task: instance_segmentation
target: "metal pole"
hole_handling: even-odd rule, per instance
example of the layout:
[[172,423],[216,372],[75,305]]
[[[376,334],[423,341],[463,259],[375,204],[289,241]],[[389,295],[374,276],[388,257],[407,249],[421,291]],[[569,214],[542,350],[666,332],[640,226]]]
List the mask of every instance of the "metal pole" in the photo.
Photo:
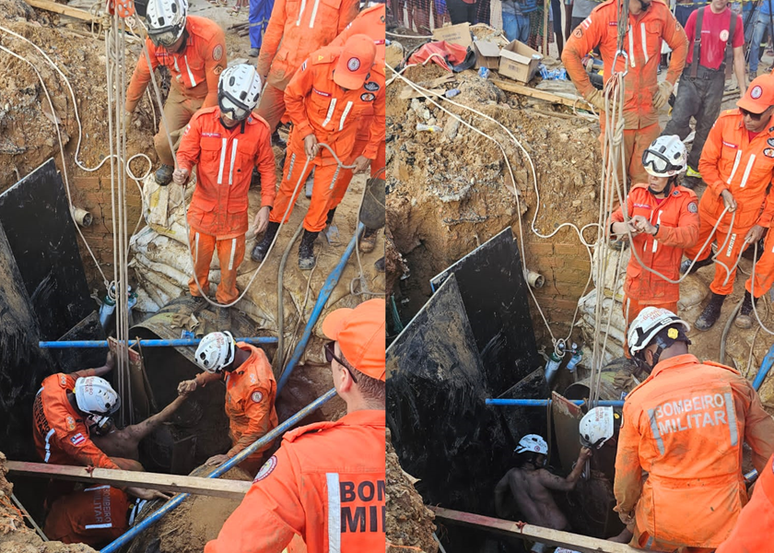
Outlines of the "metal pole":
[[[244,450],[223,464],[216,467],[206,478],[217,478],[238,464],[251,454],[272,441],[314,411],[320,407],[336,395],[335,389],[331,389],[325,394],[276,427]],[[148,517],[144,519],[101,550],[100,553],[111,553],[115,552],[183,502],[190,495],[186,493],[177,495]]]
[[774,363],[774,346],[773,344],[764,358],[760,368],[757,373],[752,385],[757,392],[761,386],[766,378],[771,368]]
[[[76,349],[87,348],[107,348],[109,343],[105,340],[83,340],[79,341],[43,341],[39,342],[39,348],[44,349],[65,349],[72,348]],[[196,346],[200,343],[201,339],[156,339],[138,340],[130,341],[129,346],[138,344],[143,347],[167,347]],[[277,338],[273,337],[243,337],[234,339],[238,342],[245,342],[251,344],[272,344],[277,343]]]
[[314,328],[333,290],[336,286],[350,257],[356,246],[358,238],[365,227],[362,223],[358,223],[357,229],[354,235],[343,254],[338,264],[329,275],[324,285],[320,291],[318,297],[300,340],[296,346],[292,355],[280,377],[277,387],[277,395],[279,395],[305,350]]
[[[526,407],[544,407],[551,404],[553,400],[543,399],[486,399],[485,401],[487,405],[509,406]],[[601,400],[596,402],[597,406],[602,406],[623,407],[625,401],[607,400]],[[587,402],[583,400],[568,400],[577,405],[582,405]]]

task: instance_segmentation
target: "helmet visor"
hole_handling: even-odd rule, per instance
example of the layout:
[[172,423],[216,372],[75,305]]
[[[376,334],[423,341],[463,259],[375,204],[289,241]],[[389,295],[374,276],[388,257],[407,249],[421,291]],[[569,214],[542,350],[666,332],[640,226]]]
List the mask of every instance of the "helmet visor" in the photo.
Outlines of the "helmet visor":
[[247,108],[242,104],[235,101],[225,93],[219,94],[219,105],[221,113],[236,121],[241,121],[247,118],[251,112],[251,110]]
[[170,47],[178,40],[179,36],[178,29],[175,27],[168,27],[158,30],[149,30],[148,34],[150,39],[155,46]]
[[682,168],[679,166],[672,164],[669,159],[659,152],[648,149],[643,153],[643,166],[646,170],[650,169],[652,173],[665,174],[671,172],[679,172]]

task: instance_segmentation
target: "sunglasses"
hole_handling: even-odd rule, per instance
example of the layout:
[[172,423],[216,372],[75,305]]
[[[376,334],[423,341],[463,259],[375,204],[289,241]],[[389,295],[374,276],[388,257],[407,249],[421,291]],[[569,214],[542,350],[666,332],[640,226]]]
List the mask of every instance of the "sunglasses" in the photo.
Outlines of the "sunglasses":
[[743,116],[749,116],[752,120],[757,121],[761,120],[761,118],[772,108],[767,108],[764,112],[757,114],[751,112],[745,109],[741,108],[739,108]]
[[177,41],[178,37],[177,33],[173,30],[166,30],[161,32],[155,33],[147,33],[150,39],[156,47],[162,46],[166,48],[170,47]]
[[357,381],[354,375],[350,369],[347,363],[340,358],[336,356],[335,351],[335,342],[331,341],[332,342],[327,342],[324,346],[325,355],[327,363],[332,363],[333,360],[335,360],[341,365],[345,367],[349,373],[354,383],[357,384]]

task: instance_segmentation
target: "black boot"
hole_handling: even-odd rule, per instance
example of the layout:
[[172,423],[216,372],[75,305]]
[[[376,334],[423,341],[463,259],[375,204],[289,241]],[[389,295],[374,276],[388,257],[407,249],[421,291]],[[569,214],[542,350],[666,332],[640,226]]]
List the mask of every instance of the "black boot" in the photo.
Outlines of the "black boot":
[[326,226],[331,224],[332,222],[337,208],[335,207],[328,211],[326,221]]
[[174,167],[169,165],[161,165],[155,174],[155,179],[157,184],[161,186],[167,186],[172,180],[174,169]]
[[684,275],[687,271],[690,275],[694,273],[699,269],[706,266],[711,265],[713,261],[710,255],[708,257],[702,260],[696,261],[694,265],[691,268],[692,259],[683,260],[680,266],[680,273]]
[[319,232],[311,232],[305,229],[303,235],[299,249],[299,256],[298,260],[299,268],[303,270],[311,270],[316,265],[316,259],[314,253],[314,243]]
[[[736,327],[742,329],[748,329],[752,327],[753,323],[753,304],[754,302],[750,292],[745,291],[745,294],[741,309],[734,322]],[[755,302],[757,306],[757,297]]]
[[710,301],[697,319],[694,326],[697,330],[704,331],[709,330],[716,322],[719,317],[723,303],[726,297],[725,295],[722,295],[712,292]]
[[278,222],[269,222],[262,241],[256,244],[251,254],[251,258],[253,261],[262,262],[267,253],[271,244],[275,237],[280,225]]

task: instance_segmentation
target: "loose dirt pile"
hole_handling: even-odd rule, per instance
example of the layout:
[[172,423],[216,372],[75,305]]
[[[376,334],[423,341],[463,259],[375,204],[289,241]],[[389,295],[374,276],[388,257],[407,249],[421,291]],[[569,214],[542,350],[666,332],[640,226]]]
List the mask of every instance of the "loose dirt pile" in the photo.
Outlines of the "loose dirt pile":
[[[387,221],[397,250],[407,261],[411,276],[401,288],[402,295],[410,300],[405,312],[413,315],[430,294],[428,279],[509,225],[519,232],[518,219],[522,218],[526,247],[541,240],[528,229],[537,204],[531,168],[526,155],[499,125],[469,111],[441,102],[442,106],[456,113],[479,130],[472,130],[423,98],[401,99],[401,93],[408,92],[406,83],[397,78],[388,89],[387,121],[388,143],[388,176]],[[535,228],[546,235],[563,223],[572,222],[580,227],[597,220],[597,189],[599,185],[601,157],[598,140],[598,124],[554,111],[550,104],[503,92],[490,80],[481,78],[472,70],[453,75],[434,64],[410,68],[403,74],[409,79],[430,88],[461,91],[452,100],[495,119],[511,132],[530,156],[535,168],[540,196],[540,209]],[[581,245],[574,232],[563,229],[551,240]],[[514,173],[518,202],[500,145],[510,161]],[[440,127],[443,131],[431,132],[417,130],[417,124]],[[388,274],[388,282],[393,285],[401,275]],[[388,271],[401,270],[400,263],[388,264]],[[451,80],[439,85],[437,79],[445,76]],[[549,299],[550,295],[538,291],[538,298]],[[576,277],[585,282],[588,274]]]
[[5,476],[8,472],[5,463],[6,459],[4,454],[0,453],[0,553],[96,553],[93,549],[82,544],[72,545],[67,545],[60,542],[44,542],[35,531],[27,527],[21,514],[10,499],[13,492],[13,486],[6,480]]
[[437,553],[438,546],[432,535],[435,530],[433,522],[434,515],[423,503],[422,498],[416,490],[411,477],[403,471],[391,442],[391,436],[388,428],[386,438],[387,515],[386,525],[388,546],[387,553],[396,553],[409,549],[426,553]]

